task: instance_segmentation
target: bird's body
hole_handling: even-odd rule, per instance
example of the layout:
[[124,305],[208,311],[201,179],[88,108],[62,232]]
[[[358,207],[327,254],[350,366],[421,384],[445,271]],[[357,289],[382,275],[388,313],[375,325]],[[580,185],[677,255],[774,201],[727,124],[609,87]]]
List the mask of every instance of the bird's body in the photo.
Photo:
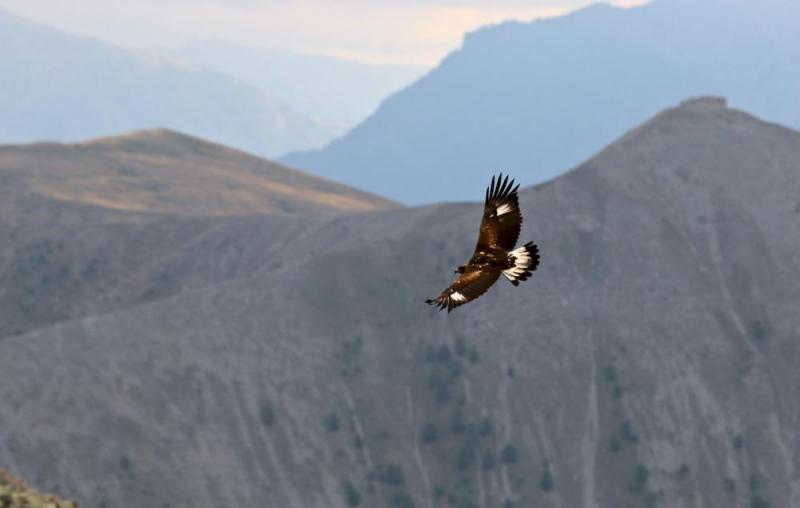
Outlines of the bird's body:
[[496,181],[493,176],[491,184],[487,189],[483,217],[480,228],[478,241],[473,255],[469,261],[455,270],[460,276],[435,299],[428,299],[427,303],[449,311],[456,307],[479,297],[502,275],[516,287],[520,281],[527,280],[538,266],[539,260],[538,247],[531,241],[520,247],[515,248],[522,222],[522,218],[519,208],[517,191],[519,186],[514,187],[514,181],[500,175]]

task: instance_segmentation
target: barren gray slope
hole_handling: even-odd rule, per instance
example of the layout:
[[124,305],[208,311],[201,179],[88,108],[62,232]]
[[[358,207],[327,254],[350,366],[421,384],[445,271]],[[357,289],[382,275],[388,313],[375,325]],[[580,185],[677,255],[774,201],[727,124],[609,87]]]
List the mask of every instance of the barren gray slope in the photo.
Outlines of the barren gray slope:
[[287,261],[283,268],[256,267],[253,273],[112,314],[58,325],[0,342],[0,460],[46,489],[105,506],[203,506],[346,507],[357,498],[368,507],[505,506],[599,507],[794,506],[800,503],[798,363],[800,332],[798,270],[800,134],[764,123],[710,101],[699,101],[664,113],[570,174],[520,195],[526,219],[522,239],[540,242],[544,259],[536,277],[517,289],[503,283],[475,303],[446,316],[421,304],[448,282],[454,265],[470,254],[481,210],[478,204],[446,205],[335,218],[272,256]]

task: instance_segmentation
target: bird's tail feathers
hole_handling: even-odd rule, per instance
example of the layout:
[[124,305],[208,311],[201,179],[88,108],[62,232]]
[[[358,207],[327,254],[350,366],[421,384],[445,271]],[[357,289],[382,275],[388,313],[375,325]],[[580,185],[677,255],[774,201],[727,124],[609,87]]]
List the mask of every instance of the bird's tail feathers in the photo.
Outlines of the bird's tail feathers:
[[527,280],[537,268],[540,259],[538,246],[534,242],[529,242],[522,246],[509,252],[509,257],[513,259],[514,263],[512,267],[505,270],[502,273],[513,285],[518,286],[519,282]]

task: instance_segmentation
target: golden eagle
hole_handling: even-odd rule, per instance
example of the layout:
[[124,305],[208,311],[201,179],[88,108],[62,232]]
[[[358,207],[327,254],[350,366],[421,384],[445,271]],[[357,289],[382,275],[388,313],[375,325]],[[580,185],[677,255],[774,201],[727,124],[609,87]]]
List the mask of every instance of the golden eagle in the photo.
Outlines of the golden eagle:
[[517,193],[519,185],[514,186],[514,180],[500,174],[497,178],[493,177],[490,185],[486,191],[484,210],[477,243],[473,256],[466,264],[458,267],[455,272],[461,274],[437,298],[425,300],[429,304],[450,311],[459,306],[478,298],[488,290],[502,274],[516,287],[520,281],[527,280],[538,266],[540,258],[537,245],[531,242],[515,249],[522,222]]

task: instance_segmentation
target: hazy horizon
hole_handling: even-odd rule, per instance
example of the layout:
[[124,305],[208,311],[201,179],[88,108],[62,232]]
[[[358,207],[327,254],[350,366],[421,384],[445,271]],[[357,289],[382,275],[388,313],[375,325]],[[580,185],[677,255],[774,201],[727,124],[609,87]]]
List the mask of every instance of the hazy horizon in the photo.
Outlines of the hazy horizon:
[[189,42],[206,39],[219,39],[243,45],[331,56],[364,63],[433,67],[447,54],[459,46],[465,33],[484,26],[511,20],[528,21],[538,18],[559,16],[594,3],[607,3],[619,6],[643,5],[647,0],[612,0],[605,2],[593,2],[589,0],[538,0],[531,2],[504,0],[500,2],[437,0],[433,2],[402,2],[398,0],[384,0],[378,3],[350,0],[333,5],[317,0],[304,0],[287,5],[273,0],[146,0],[135,3],[117,1],[83,0],[56,5],[46,0],[0,0],[0,8],[75,35],[90,36],[130,48],[175,49]]

